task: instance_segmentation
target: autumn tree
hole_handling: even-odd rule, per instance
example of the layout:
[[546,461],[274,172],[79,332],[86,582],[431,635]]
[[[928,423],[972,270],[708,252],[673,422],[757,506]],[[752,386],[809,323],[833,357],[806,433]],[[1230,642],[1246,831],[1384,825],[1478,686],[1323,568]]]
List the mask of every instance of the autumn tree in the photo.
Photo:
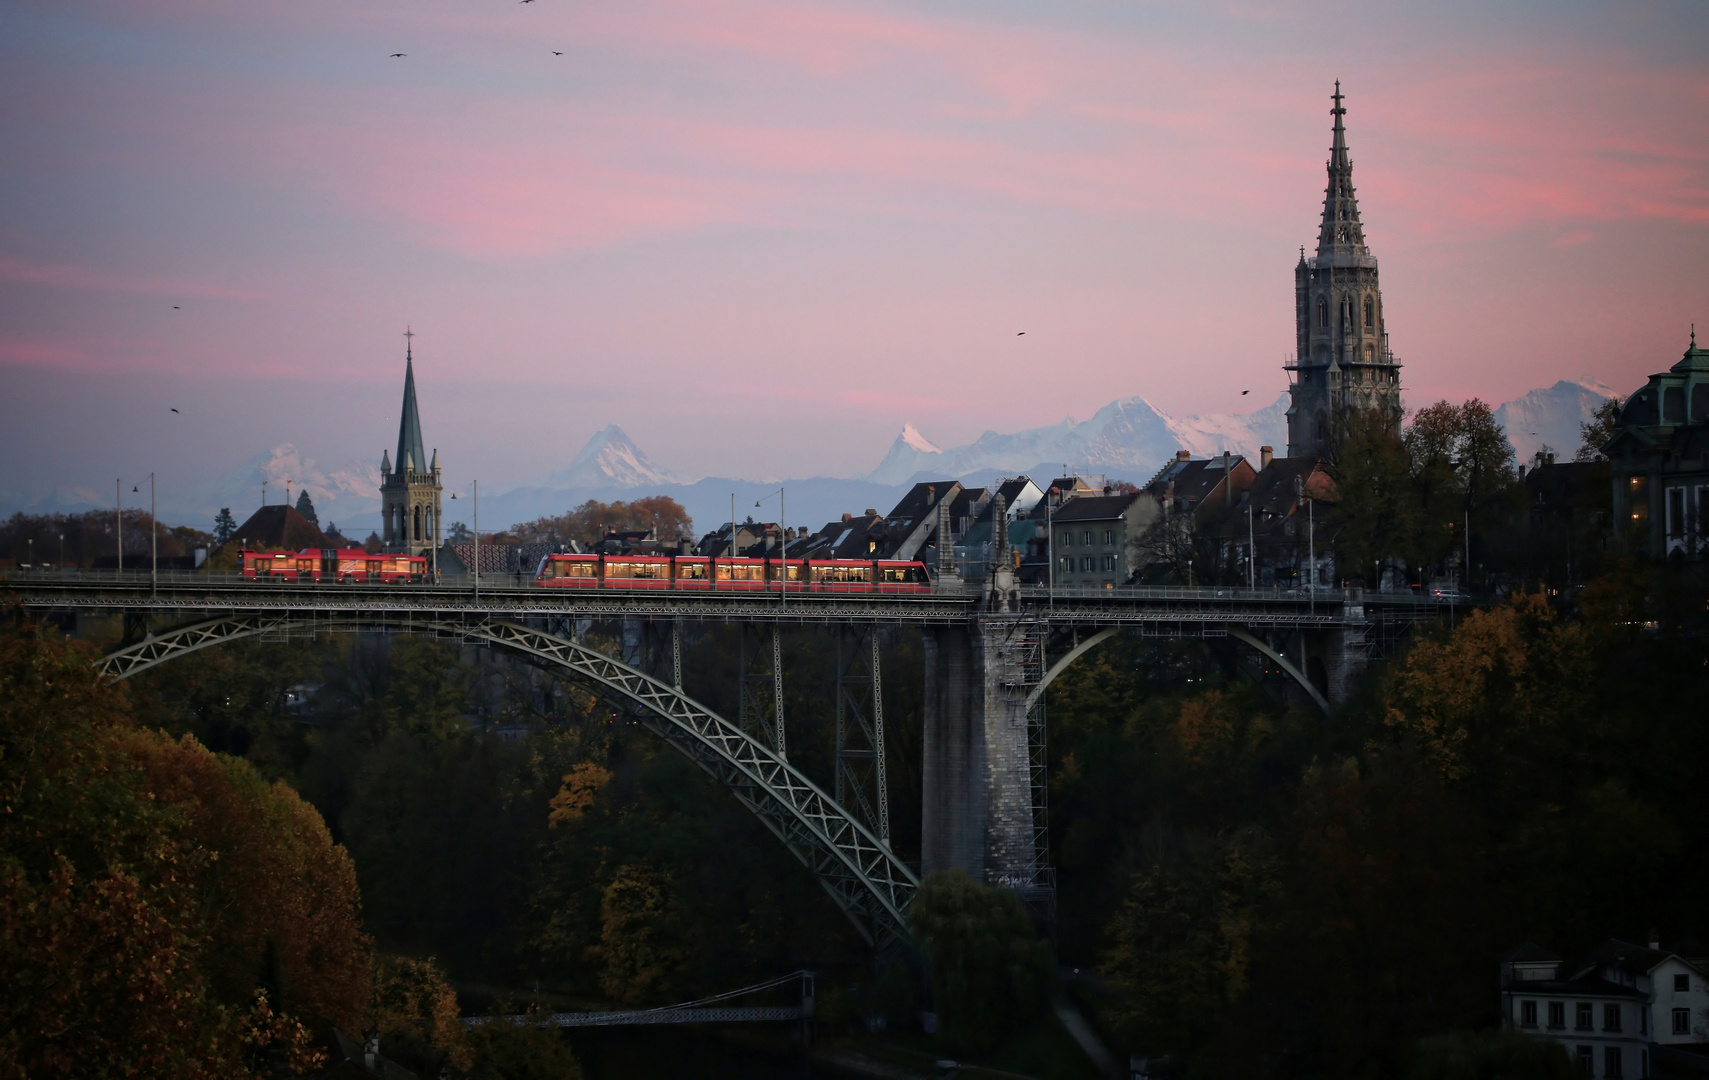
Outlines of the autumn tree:
[[959,869],[927,875],[909,908],[909,925],[927,960],[941,1034],[947,1046],[963,1053],[996,1045],[1016,1025],[1030,1021],[1042,1005],[1051,979],[1051,961],[1046,944],[1038,939],[1023,904],[1011,891],[975,882]]
[[1264,909],[1276,895],[1279,860],[1273,841],[1261,830],[1247,826],[1218,837],[1193,836],[1165,861],[1137,874],[1124,905],[1107,929],[1112,943],[1102,968],[1125,994],[1115,1011],[1116,1022],[1137,1049],[1153,1054],[1192,1052],[1211,1039],[1250,990],[1252,953],[1260,919],[1272,914]]
[[508,531],[512,542],[578,543],[586,548],[598,543],[606,533],[616,531],[654,530],[660,541],[671,542],[680,537],[693,537],[693,524],[686,510],[671,497],[661,495],[608,503],[590,499],[562,515],[545,517],[512,526]]
[[1420,494],[1411,481],[1407,448],[1403,440],[1367,413],[1350,416],[1347,436],[1339,446],[1332,466],[1339,497],[1331,512],[1341,563],[1349,574],[1374,586],[1379,584],[1380,567],[1399,557],[1408,565],[1417,565],[1427,554],[1418,543],[1422,522]]
[[134,724],[123,691],[93,671],[88,654],[24,623],[0,635],[0,877],[0,1018],[0,1075],[244,1075],[261,1064],[259,1041],[303,1052],[307,1037],[288,1011],[315,1024],[358,1019],[366,992],[367,952],[350,867],[314,812],[287,790],[263,783],[248,765]]
[[1581,443],[1575,454],[1574,461],[1585,462],[1606,460],[1603,449],[1611,439],[1622,408],[1621,398],[1615,397],[1604,401],[1596,407],[1591,416],[1580,424]]

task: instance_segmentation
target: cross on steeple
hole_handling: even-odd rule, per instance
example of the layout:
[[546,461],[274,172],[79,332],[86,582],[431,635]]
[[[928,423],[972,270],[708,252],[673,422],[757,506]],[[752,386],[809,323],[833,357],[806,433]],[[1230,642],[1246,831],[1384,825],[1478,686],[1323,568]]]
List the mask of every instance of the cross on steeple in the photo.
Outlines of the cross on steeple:
[[411,353],[413,334],[412,329],[406,324],[406,331],[404,335],[406,338],[406,361],[412,359]]

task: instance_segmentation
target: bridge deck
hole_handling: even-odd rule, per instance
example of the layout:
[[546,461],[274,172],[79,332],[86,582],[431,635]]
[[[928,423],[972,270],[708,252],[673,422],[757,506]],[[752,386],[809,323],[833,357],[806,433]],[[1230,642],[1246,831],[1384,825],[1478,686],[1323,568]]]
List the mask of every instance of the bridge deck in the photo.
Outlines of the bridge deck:
[[[483,584],[478,593],[469,585],[378,585],[343,583],[274,583],[195,573],[162,573],[153,584],[146,572],[8,572],[0,582],[28,609],[174,614],[275,613],[336,619],[481,618],[522,619],[559,618],[608,620],[628,617],[753,622],[817,623],[850,621],[943,624],[962,622],[981,614],[981,591],[965,584],[924,594],[787,593],[549,588],[526,584]],[[1081,589],[1022,588],[1019,614],[1070,624],[1170,624],[1329,627],[1369,622],[1372,617],[1407,622],[1432,618],[1445,605],[1416,595],[1319,588],[1317,592],[1227,588],[1147,588]]]

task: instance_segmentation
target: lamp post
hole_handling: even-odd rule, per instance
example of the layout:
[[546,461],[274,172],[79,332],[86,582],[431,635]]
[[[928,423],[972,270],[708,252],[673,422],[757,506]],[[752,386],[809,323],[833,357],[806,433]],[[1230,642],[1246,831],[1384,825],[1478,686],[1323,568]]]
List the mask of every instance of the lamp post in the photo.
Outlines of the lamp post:
[[121,573],[123,568],[122,519],[122,480],[115,479],[115,500],[116,512],[115,516],[116,526],[117,568]]
[[1054,497],[1059,489],[1053,485],[1046,495],[1047,519],[1047,606],[1053,610],[1054,604],[1054,573],[1055,563],[1054,550],[1053,507]]
[[65,560],[64,551],[64,534],[60,533],[58,537],[60,550],[60,560],[58,566],[62,576],[65,568],[64,564]]
[[[780,559],[779,566],[780,606],[786,606],[788,564],[787,559],[787,549],[788,537],[785,504],[785,489],[780,486],[779,491],[772,493],[780,498]],[[757,509],[764,500],[770,498],[769,494],[754,502]]]
[[[479,597],[480,571],[480,538],[478,522],[478,480],[471,482],[473,498],[474,542],[474,564],[472,568],[474,587],[474,596],[477,602]],[[454,501],[458,498],[458,494],[454,491],[451,497]]]

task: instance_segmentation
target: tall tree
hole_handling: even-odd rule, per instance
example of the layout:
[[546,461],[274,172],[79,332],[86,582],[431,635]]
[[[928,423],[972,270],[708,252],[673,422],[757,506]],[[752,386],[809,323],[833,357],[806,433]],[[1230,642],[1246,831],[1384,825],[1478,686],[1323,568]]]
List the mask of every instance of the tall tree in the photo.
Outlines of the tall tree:
[[318,516],[306,487],[300,493],[296,503],[296,510],[304,517],[318,526]]
[[1603,449],[1611,438],[1621,410],[1621,399],[1615,397],[1606,400],[1595,409],[1589,419],[1582,422],[1580,426],[1581,443],[1575,455],[1574,461],[1583,462],[1604,460]]
[[216,545],[223,546],[235,536],[237,525],[229,507],[221,508],[214,520],[214,539]]

